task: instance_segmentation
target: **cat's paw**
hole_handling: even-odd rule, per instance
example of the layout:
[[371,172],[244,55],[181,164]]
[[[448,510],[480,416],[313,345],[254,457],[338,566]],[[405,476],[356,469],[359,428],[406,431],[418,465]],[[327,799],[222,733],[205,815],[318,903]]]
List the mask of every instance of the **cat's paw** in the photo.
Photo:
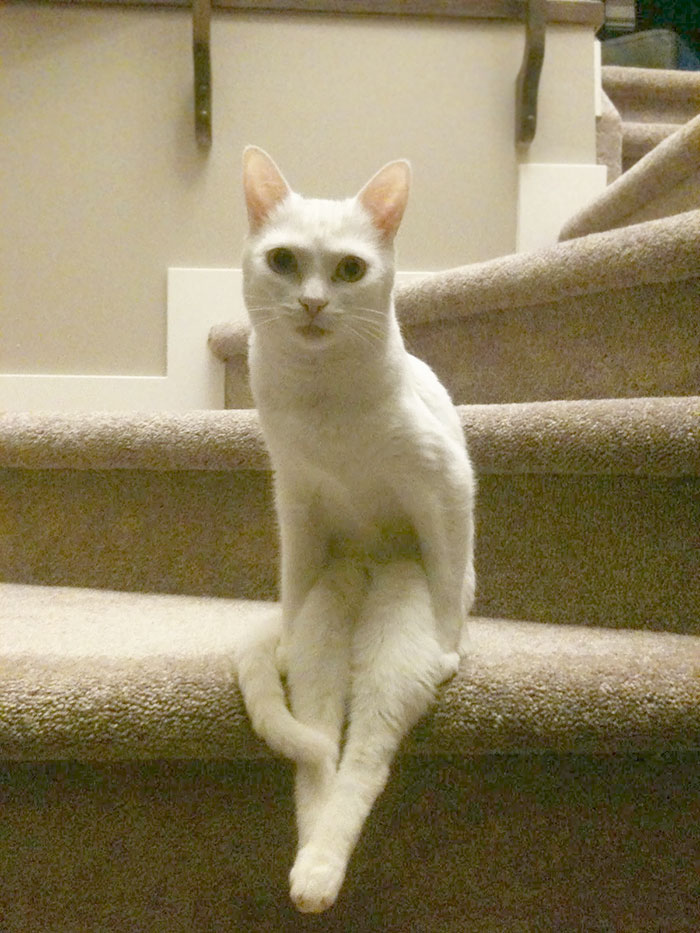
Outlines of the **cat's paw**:
[[458,671],[460,664],[460,656],[458,652],[448,652],[443,654],[440,659],[439,683],[444,683],[451,679]]
[[337,897],[344,879],[346,866],[344,861],[315,848],[310,844],[299,850],[296,860],[290,874],[290,897],[299,911],[306,913],[320,913],[333,905]]

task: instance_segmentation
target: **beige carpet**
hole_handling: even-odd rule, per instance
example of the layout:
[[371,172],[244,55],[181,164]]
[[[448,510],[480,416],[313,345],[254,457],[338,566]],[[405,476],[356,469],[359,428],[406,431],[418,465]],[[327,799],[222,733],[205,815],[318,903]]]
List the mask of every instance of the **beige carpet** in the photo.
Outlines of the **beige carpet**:
[[[328,930],[518,931],[575,929],[692,930],[700,902],[698,889],[700,737],[700,397],[463,406],[461,413],[480,477],[478,520],[479,617],[472,623],[472,653],[431,714],[410,736],[386,793],[369,821],[337,907],[320,923]],[[235,683],[236,647],[244,630],[272,611],[276,584],[276,535],[267,461],[253,412],[160,415],[3,416],[0,428],[0,611],[0,798],[2,802],[0,920],[1,931],[132,931],[307,930],[313,921],[295,915],[288,904],[285,878],[294,848],[290,769],[272,759],[250,730]]]
[[610,185],[602,196],[566,224],[560,239],[570,239],[601,231],[637,224],[661,218],[672,218],[676,215],[689,215],[677,221],[685,225],[692,224],[692,211],[700,210],[700,115],[680,127],[639,161],[614,184]]
[[0,926],[4,933],[195,933],[299,933],[315,930],[346,933],[557,933],[562,931],[695,933],[700,905],[696,873],[700,844],[700,759],[693,755],[591,757],[543,755],[402,759],[368,824],[337,906],[321,919],[298,916],[287,901],[286,876],[294,848],[291,770],[270,762],[53,763],[0,766],[3,822],[3,882],[0,888]]
[[548,250],[447,271],[398,290],[397,303],[408,344],[433,365],[457,401],[479,478],[477,521],[478,594],[469,655],[432,712],[408,738],[387,789],[366,827],[338,904],[323,918],[298,917],[288,904],[286,878],[294,846],[291,769],[271,756],[250,730],[236,685],[236,650],[253,626],[276,623],[278,551],[269,466],[255,412],[246,409],[245,328],[217,328],[210,345],[226,362],[229,411],[174,414],[0,415],[0,933],[93,933],[326,930],[436,933],[554,931],[697,931],[700,914],[700,222],[696,121],[689,123],[617,182],[563,233],[569,239]]
[[[274,604],[263,602],[0,584],[2,659],[0,663],[0,749],[5,760],[209,758],[241,759],[265,756],[266,750],[251,731],[235,683],[237,650],[249,629],[277,610]],[[445,689],[439,706],[407,744],[408,749],[425,755],[509,752],[643,752],[691,749],[700,746],[700,638],[649,631],[617,631],[579,626],[550,625],[476,618],[470,625],[470,653],[457,678]]]
[[629,169],[668,136],[675,132],[684,124],[700,114],[700,72],[613,66],[604,66],[602,70],[603,89],[621,116],[622,124],[622,170]]
[[[462,415],[481,485],[477,506],[478,614],[534,621],[696,632],[700,596],[700,551],[693,545],[700,522],[697,482],[700,471],[700,398],[621,399],[463,407]],[[150,416],[5,416],[0,422],[0,507],[4,525],[0,541],[0,573],[6,581],[264,599],[276,597],[277,560],[276,531],[267,463],[256,419],[248,412]]]

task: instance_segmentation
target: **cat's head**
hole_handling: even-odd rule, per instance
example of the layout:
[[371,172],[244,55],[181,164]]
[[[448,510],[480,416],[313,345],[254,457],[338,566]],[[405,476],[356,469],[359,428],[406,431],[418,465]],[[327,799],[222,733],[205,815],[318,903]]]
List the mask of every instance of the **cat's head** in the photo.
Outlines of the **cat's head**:
[[272,159],[258,147],[247,147],[243,159],[243,179],[249,226],[243,262],[245,300],[254,331],[266,340],[285,341],[314,352],[337,343],[377,344],[390,326],[391,295],[394,279],[393,241],[405,209],[410,183],[410,167],[407,161],[394,161],[385,166],[352,198],[340,200],[307,199],[293,192]]

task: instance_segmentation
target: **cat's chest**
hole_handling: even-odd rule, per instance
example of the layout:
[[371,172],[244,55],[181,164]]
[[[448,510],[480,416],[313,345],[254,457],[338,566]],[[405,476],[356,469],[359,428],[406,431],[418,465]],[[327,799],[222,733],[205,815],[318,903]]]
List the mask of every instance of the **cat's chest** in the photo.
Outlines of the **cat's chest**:
[[350,422],[337,424],[318,424],[297,434],[287,449],[296,462],[296,468],[331,495],[340,495],[343,491],[351,498],[358,508],[364,505],[369,509],[386,494],[387,480],[387,453],[385,441],[365,425]]
[[273,457],[277,471],[296,488],[313,494],[319,510],[324,513],[325,521],[332,523],[344,534],[356,536],[371,535],[379,528],[401,518],[401,512],[395,492],[392,466],[393,452],[389,436],[377,428],[375,419],[341,418],[334,419],[317,419],[315,423],[287,421],[279,438],[280,442]]
[[375,429],[359,420],[319,420],[315,424],[300,426],[289,446],[290,451],[305,462],[306,466],[319,469],[337,476],[347,475],[359,478],[361,465],[369,459],[375,461],[382,455],[382,442]]

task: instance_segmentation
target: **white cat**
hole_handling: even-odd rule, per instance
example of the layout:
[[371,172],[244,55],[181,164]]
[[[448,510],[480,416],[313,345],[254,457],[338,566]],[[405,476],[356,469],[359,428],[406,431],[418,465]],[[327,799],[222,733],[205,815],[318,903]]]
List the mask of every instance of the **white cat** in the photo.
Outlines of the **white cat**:
[[[292,192],[276,165],[264,151],[251,146],[244,151],[244,187],[250,228],[243,259],[245,299],[253,328],[249,356],[252,389],[272,461],[282,550],[281,591],[284,630],[278,658],[286,669],[291,708],[299,726],[312,731],[288,739],[286,752],[297,761],[296,796],[299,848],[290,877],[292,899],[301,911],[320,912],[334,903],[364,821],[387,780],[390,764],[403,737],[432,704],[437,686],[457,670],[465,620],[474,596],[473,543],[474,480],[459,420],[447,393],[428,366],[406,352],[393,307],[394,260],[393,241],[407,202],[411,169],[406,161],[389,162],[354,198],[340,201],[306,199]],[[255,727],[279,749],[286,727],[274,718],[282,708],[281,688]],[[347,720],[343,753],[338,752]]]

